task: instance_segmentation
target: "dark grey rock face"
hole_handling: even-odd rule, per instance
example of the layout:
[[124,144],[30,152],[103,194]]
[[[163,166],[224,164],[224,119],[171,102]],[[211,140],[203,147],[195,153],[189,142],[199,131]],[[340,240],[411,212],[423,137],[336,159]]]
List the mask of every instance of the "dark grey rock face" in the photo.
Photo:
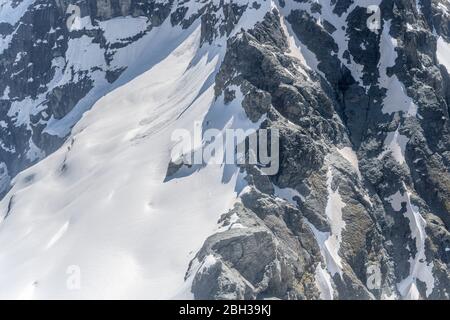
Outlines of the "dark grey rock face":
[[[230,227],[207,240],[197,259],[215,259],[214,267],[199,271],[194,278],[193,292],[197,298],[261,298],[302,299],[321,298],[362,299],[411,298],[447,299],[449,287],[449,182],[448,152],[449,148],[448,71],[437,63],[435,27],[445,38],[448,16],[429,20],[427,12],[437,12],[435,3],[422,3],[421,13],[412,1],[381,1],[382,30],[376,33],[366,28],[367,12],[352,1],[337,1],[333,12],[344,19],[348,48],[341,54],[343,44],[337,41],[336,30],[342,27],[330,20],[317,24],[317,16],[325,10],[320,4],[291,11],[282,18],[283,3],[253,28],[228,40],[227,53],[216,79],[216,94],[231,100],[235,95],[232,88],[238,86],[244,96],[242,105],[250,119],[255,122],[263,115],[268,115],[260,128],[277,128],[281,131],[280,170],[277,176],[262,178],[256,168],[243,167],[250,189],[241,196],[242,205],[235,208],[222,219],[236,213],[245,229]],[[317,69],[298,70],[301,63],[291,55],[283,18],[287,21],[298,39],[317,58]],[[386,111],[390,94],[401,95],[382,83],[383,77],[397,77],[405,89],[405,98],[410,97],[417,114],[407,110]],[[384,57],[381,50],[386,37],[396,39],[395,58],[392,65],[383,70]],[[262,287],[260,280],[243,267],[252,265],[245,258],[253,255],[263,269],[257,272],[269,278]],[[404,150],[399,157],[389,146],[393,132],[406,140]],[[338,237],[338,264],[328,251],[333,241],[320,244],[322,236]],[[329,267],[331,294],[321,289],[319,269]],[[297,197],[283,201],[273,188],[293,190]],[[261,225],[265,230],[265,240],[259,240],[261,246],[251,245],[256,237],[262,237]],[[354,157],[360,161],[355,165],[344,150],[355,150]],[[361,79],[355,78],[354,64],[361,67]],[[342,221],[338,222],[330,211],[341,211]],[[270,262],[277,265],[278,273],[270,271]],[[277,243],[276,250],[271,249],[271,242]],[[345,226],[341,229],[335,226],[340,223]],[[276,283],[281,277],[283,285]]]

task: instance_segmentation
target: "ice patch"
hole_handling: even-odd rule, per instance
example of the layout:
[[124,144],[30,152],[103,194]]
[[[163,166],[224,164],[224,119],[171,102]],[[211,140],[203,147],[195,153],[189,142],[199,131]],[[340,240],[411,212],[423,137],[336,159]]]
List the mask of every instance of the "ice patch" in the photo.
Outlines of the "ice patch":
[[322,267],[320,263],[319,263],[316,268],[315,273],[315,279],[316,285],[319,290],[320,294],[320,299],[323,300],[333,300],[334,294],[334,290],[332,286],[332,280],[329,273],[328,273],[326,269]]

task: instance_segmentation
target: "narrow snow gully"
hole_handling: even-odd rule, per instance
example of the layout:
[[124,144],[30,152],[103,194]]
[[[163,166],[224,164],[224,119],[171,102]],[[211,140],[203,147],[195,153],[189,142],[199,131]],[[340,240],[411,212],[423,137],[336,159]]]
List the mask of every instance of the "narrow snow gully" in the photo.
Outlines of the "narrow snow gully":
[[[5,298],[141,298],[167,299],[181,297],[190,298],[190,292],[184,281],[184,274],[190,261],[205,239],[216,230],[218,215],[226,211],[235,198],[236,173],[227,183],[222,182],[223,167],[208,167],[185,178],[162,183],[170,160],[171,134],[177,128],[190,129],[194,121],[201,121],[214,103],[214,83],[210,80],[220,64],[220,51],[200,47],[201,28],[198,24],[185,31],[180,28],[156,29],[150,35],[152,42],[164,44],[168,38],[178,42],[176,49],[142,75],[100,99],[74,128],[71,137],[65,145],[46,159],[15,177],[12,189],[0,204],[0,212],[7,212],[13,197],[10,216],[0,218],[0,241],[5,244],[0,253],[0,297]],[[79,270],[80,280],[79,288],[71,290],[67,286],[74,265]],[[188,110],[176,121],[172,121],[189,106]]]

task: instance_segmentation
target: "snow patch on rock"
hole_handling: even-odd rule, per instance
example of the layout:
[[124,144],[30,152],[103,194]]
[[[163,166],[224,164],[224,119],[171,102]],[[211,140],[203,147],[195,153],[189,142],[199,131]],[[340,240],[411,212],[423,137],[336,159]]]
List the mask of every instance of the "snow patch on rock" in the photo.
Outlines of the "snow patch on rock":
[[401,281],[397,286],[402,298],[415,300],[420,299],[420,294],[418,289],[417,280],[422,281],[426,286],[426,297],[429,297],[434,288],[433,262],[427,263],[425,251],[426,231],[425,231],[427,223],[420,213],[418,207],[411,203],[411,193],[404,185],[406,192],[402,192],[398,191],[387,199],[391,204],[394,211],[401,211],[405,205],[406,210],[403,215],[408,219],[412,237],[415,241],[417,251],[414,257],[409,258],[410,268],[410,272],[409,276]]
[[[332,185],[333,177],[332,168],[329,168],[327,174],[327,184],[328,198],[325,213],[330,224],[331,232],[323,232],[319,230],[311,223],[308,220],[307,223],[314,235],[320,249],[321,255],[326,265],[326,269],[330,276],[333,277],[338,273],[342,278],[343,270],[342,259],[339,255],[339,252],[342,239],[342,233],[345,227],[345,222],[342,216],[342,210],[345,206],[345,203],[343,202],[338,190],[333,190]],[[316,282],[322,293],[323,290],[325,296],[330,296],[327,282],[327,278],[322,271],[316,271]]]
[[316,268],[315,273],[315,282],[317,287],[318,287],[320,294],[320,299],[323,300],[333,300],[334,294],[334,290],[332,284],[332,280],[330,276],[330,275],[325,268],[324,269],[320,263],[319,263]]
[[274,186],[274,192],[275,196],[279,198],[287,201],[291,204],[296,207],[298,204],[296,200],[294,199],[297,197],[303,201],[305,200],[303,196],[296,190],[291,188],[280,188],[275,185]]

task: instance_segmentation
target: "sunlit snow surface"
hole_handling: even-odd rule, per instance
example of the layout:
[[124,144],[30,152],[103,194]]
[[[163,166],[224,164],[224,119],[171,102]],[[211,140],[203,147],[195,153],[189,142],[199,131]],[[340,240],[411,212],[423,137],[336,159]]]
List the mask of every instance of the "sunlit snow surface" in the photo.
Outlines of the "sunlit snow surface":
[[[14,187],[0,204],[0,212],[8,212],[8,206],[13,206],[14,214],[0,218],[0,241],[3,245],[0,254],[0,298],[163,298],[191,297],[184,279],[188,264],[208,236],[216,230],[218,217],[231,206],[235,198],[236,171],[227,182],[223,182],[223,167],[209,166],[187,177],[163,183],[170,158],[171,132],[176,128],[191,128],[193,121],[201,121],[214,102],[213,82],[209,79],[219,65],[220,57],[199,49],[200,27],[183,33],[176,29],[160,33],[165,37],[171,37],[170,32],[179,33],[171,38],[180,45],[163,60],[141,76],[101,99],[74,128],[72,136],[64,146],[53,155],[16,177]],[[81,273],[81,290],[69,290],[66,285],[68,267],[79,266]],[[173,122],[189,105],[188,109],[177,122]]]

